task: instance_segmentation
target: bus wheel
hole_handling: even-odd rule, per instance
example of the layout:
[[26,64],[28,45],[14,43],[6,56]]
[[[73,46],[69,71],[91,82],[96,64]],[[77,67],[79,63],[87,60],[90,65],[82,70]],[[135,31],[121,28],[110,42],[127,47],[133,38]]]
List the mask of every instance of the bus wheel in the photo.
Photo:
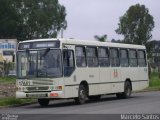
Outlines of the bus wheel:
[[48,106],[49,102],[49,99],[38,99],[38,102],[41,106],[45,107],[43,106]]
[[132,88],[130,82],[126,81],[124,90],[123,94],[124,98],[128,98],[131,97]]
[[85,85],[80,85],[79,87],[78,98],[75,98],[75,103],[78,104],[84,104],[86,101],[87,96],[85,87],[83,86]]
[[123,99],[131,97],[132,88],[130,82],[126,81],[125,84],[124,88],[124,92],[122,93],[116,93],[117,98],[122,98]]

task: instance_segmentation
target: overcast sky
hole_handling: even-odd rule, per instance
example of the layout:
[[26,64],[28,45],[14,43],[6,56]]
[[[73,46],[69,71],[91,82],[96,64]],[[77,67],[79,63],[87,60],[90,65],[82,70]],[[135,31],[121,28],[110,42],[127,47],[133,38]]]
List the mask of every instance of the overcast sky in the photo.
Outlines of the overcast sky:
[[107,34],[107,39],[110,40],[113,38],[116,39],[123,39],[123,36],[116,34],[114,30],[118,28],[119,18],[120,16],[124,15],[130,6],[138,3],[142,5],[142,4],[146,6],[149,10],[149,12],[154,18],[155,23],[155,27],[151,34],[153,35],[152,39],[159,40],[160,40],[160,0],[59,0],[60,4],[64,5],[66,7],[67,17],[66,17],[68,25],[67,29],[64,32],[64,38],[72,38],[90,40],[94,40],[94,36],[97,35],[102,35]]

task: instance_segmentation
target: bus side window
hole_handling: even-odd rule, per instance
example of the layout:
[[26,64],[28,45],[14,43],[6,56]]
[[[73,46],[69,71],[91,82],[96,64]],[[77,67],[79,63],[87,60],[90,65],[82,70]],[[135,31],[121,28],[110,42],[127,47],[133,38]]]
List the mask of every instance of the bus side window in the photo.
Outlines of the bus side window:
[[129,63],[131,67],[137,67],[138,66],[137,57],[137,51],[135,50],[129,50]]
[[119,58],[119,53],[118,48],[111,48],[110,51],[110,56],[111,66],[114,67],[119,67],[120,63]]
[[145,51],[141,50],[138,50],[138,65],[141,67],[145,67],[147,65],[146,60],[146,58]]
[[74,57],[73,50],[63,50],[63,58],[64,72],[64,76],[70,76],[73,72],[75,70]]
[[87,47],[87,61],[88,67],[97,67],[98,65],[98,57],[97,48],[95,47]]
[[101,67],[105,67],[110,65],[109,56],[108,48],[100,47],[98,50],[98,54],[99,64]]
[[122,67],[128,67],[129,65],[128,52],[128,50],[126,49],[121,49],[120,52],[120,63]]
[[86,54],[85,47],[79,46],[77,46],[76,49],[76,63],[78,67],[86,67],[87,63],[86,65]]

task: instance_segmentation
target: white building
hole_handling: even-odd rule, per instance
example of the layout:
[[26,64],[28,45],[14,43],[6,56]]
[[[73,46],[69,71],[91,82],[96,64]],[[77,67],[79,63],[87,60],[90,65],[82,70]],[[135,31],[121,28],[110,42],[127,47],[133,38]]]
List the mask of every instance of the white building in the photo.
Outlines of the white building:
[[17,45],[17,40],[15,39],[0,39],[0,62],[6,61],[7,62],[15,62],[15,57]]
[[14,70],[14,66],[13,67],[12,69],[11,69],[7,67],[7,68],[5,67],[6,63],[12,62],[13,63],[12,65],[16,65],[14,63],[16,62],[15,58],[17,46],[17,40],[15,39],[0,39],[0,76],[3,76],[10,73],[10,70],[14,71],[12,70]]

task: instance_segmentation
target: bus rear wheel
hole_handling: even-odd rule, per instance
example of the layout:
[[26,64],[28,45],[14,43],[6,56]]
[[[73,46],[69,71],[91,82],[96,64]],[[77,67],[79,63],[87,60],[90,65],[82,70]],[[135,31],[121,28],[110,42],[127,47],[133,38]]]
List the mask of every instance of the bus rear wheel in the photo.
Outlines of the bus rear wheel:
[[80,85],[79,88],[78,96],[79,97],[75,98],[75,103],[78,104],[84,104],[86,101],[87,96],[87,92],[85,86],[84,85]]
[[42,106],[44,106],[42,107],[48,106],[49,102],[49,99],[38,99],[38,103]]
[[132,87],[129,81],[126,81],[125,84],[124,88],[124,92],[122,93],[116,93],[117,98],[123,98],[121,99],[130,98],[131,97]]

